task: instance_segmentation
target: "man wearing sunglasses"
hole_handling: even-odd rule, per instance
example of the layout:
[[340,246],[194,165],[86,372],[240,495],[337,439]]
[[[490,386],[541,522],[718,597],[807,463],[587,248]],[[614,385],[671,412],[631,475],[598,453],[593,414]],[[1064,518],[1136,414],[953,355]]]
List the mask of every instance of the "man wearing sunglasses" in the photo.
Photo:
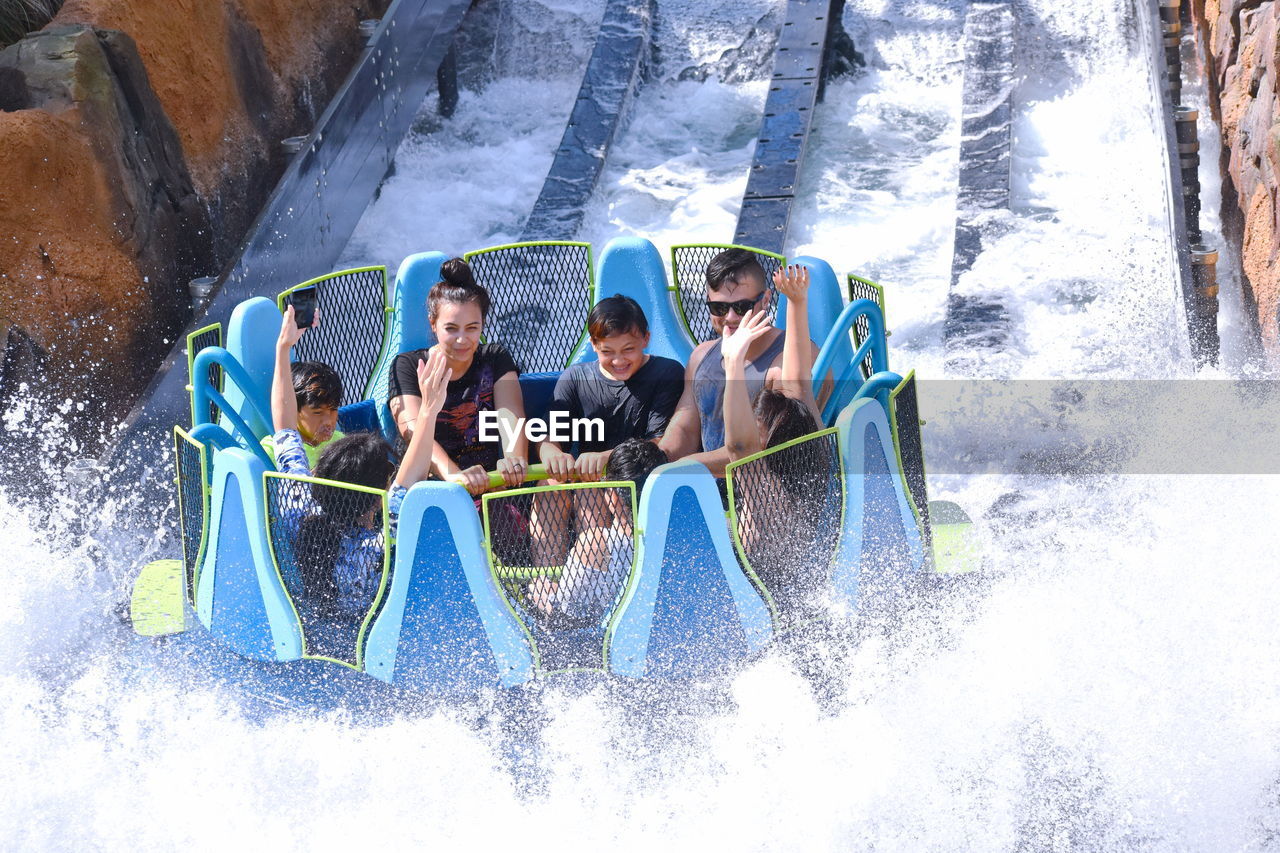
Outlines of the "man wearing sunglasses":
[[[707,308],[716,337],[695,347],[685,372],[685,388],[659,446],[673,459],[692,458],[706,465],[716,478],[722,478],[729,458],[725,445],[723,406],[726,378],[721,356],[721,344],[725,335],[734,333],[749,312],[767,312],[774,293],[767,288],[765,273],[753,252],[743,249],[728,249],[715,256],[707,267]],[[774,328],[752,342],[746,353],[745,373],[749,399],[753,402],[762,389],[773,387],[780,380],[785,331]],[[810,367],[819,349],[810,342]]]

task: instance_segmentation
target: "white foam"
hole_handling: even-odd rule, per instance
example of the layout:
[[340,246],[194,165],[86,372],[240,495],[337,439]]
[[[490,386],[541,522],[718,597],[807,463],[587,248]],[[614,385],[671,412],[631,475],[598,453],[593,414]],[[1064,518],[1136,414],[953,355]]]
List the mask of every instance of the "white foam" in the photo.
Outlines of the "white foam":
[[[625,849],[1248,849],[1275,846],[1280,668],[1278,546],[1266,533],[1280,506],[1272,478],[1161,476],[1067,480],[937,475],[930,486],[979,514],[1004,494],[1021,494],[1015,512],[982,528],[996,579],[992,591],[937,617],[921,613],[841,654],[835,698],[820,703],[788,663],[770,655],[732,678],[728,696],[694,714],[680,697],[644,701],[598,690],[579,696],[547,690],[531,769],[510,773],[519,742],[517,723],[464,705],[368,720],[337,712],[253,717],[233,689],[212,684],[170,647],[130,637],[113,613],[130,561],[116,556],[94,564],[86,542],[68,552],[54,538],[62,522],[22,508],[0,493],[0,642],[8,663],[0,678],[0,838],[14,848],[427,846],[574,850]],[[1126,93],[1141,71],[1121,48],[1123,31],[1112,4],[1045,3],[1018,6],[1036,16],[1054,65],[1078,75],[1020,107],[1017,152],[1018,239],[996,248],[973,271],[1009,299],[1017,314],[1017,367],[1025,375],[1186,376],[1167,318],[1170,281],[1153,247],[1161,198],[1144,153],[1152,135]],[[958,138],[960,3],[854,0],[845,21],[873,63],[863,76],[830,86],[796,217],[796,247],[887,284],[894,364],[941,376],[941,312],[948,284]],[[578,82],[506,79],[464,96],[455,120],[409,146],[350,252],[390,263],[427,247],[458,251],[512,238],[534,199]],[[663,243],[731,235],[763,87],[664,81],[645,91],[587,220],[590,239],[637,232]]]

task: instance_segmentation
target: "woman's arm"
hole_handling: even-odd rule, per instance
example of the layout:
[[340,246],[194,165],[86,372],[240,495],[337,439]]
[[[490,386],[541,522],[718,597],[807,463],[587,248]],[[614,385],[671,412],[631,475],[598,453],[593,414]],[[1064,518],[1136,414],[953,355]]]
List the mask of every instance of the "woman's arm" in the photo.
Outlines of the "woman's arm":
[[437,446],[434,436],[435,421],[444,403],[450,374],[443,352],[434,348],[425,362],[420,359],[417,366],[418,385],[421,395],[419,409],[409,445],[395,479],[396,484],[406,488],[426,477],[431,464],[434,451]]
[[810,337],[807,298],[810,282],[809,269],[799,265],[789,265],[776,271],[773,278],[776,288],[787,298],[786,331],[782,356],[781,375],[777,389],[787,396],[804,402],[813,414],[816,422],[821,422],[821,416],[813,393],[812,372],[814,357],[813,347]]
[[742,458],[762,449],[759,433],[746,385],[745,366],[746,354],[752,343],[773,330],[764,311],[750,311],[733,334],[724,333],[721,351],[725,369],[725,385],[723,411],[725,430],[725,448],[731,461]]
[[525,414],[518,374],[514,371],[509,371],[501,376],[494,385],[494,404],[500,419],[506,423],[506,429],[501,431],[508,435],[515,434],[515,440],[509,450],[504,441],[503,458],[498,461],[497,470],[502,473],[507,486],[519,486],[523,484],[528,458],[527,440],[522,430],[517,429],[523,420]]
[[422,401],[421,397],[405,394],[390,399],[388,405],[398,431],[405,442],[411,442],[421,408]]

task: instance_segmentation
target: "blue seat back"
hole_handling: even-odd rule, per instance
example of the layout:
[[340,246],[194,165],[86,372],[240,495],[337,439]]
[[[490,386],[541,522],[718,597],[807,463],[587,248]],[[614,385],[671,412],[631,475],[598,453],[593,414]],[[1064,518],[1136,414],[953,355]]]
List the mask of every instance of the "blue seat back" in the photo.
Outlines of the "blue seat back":
[[435,339],[428,322],[427,307],[427,296],[432,286],[440,280],[440,267],[449,257],[441,252],[426,252],[411,255],[405,258],[399,267],[393,287],[392,305],[393,311],[387,335],[387,343],[371,381],[371,398],[377,406],[378,419],[385,437],[394,443],[398,434],[387,404],[389,372],[397,354],[433,346]]
[[546,419],[552,404],[553,394],[560,372],[544,372],[520,374],[520,385],[526,417]]
[[423,481],[413,486],[402,505],[393,574],[385,603],[368,634],[364,657],[365,672],[395,685],[436,694],[471,692],[496,685],[513,686],[532,679],[536,665],[526,635],[493,583],[483,545],[479,519],[470,496],[459,485]]
[[199,620],[215,635],[236,652],[252,659],[270,661],[299,659],[302,654],[302,631],[272,560],[265,526],[264,465],[257,456],[240,448],[219,451],[215,453],[208,544],[198,578],[196,609]]
[[855,401],[842,412],[837,421],[845,479],[845,508],[839,555],[834,565],[832,578],[836,600],[853,611],[858,611],[882,598],[890,598],[901,591],[909,574],[921,571],[926,563],[923,542],[909,499],[902,470],[894,447],[890,425],[883,407],[875,399],[863,398]]
[[770,610],[739,567],[733,552],[716,482],[703,464],[686,460],[661,466],[651,474],[640,502],[639,527],[644,531],[630,593],[621,605],[611,628],[608,648],[610,671],[630,677],[699,678],[761,650],[773,635]]
[[[272,376],[274,371],[275,343],[279,335],[282,317],[274,302],[264,297],[255,297],[239,303],[233,311],[226,329],[226,349],[244,370],[250,381],[247,388],[232,382],[224,383],[225,396],[230,408],[244,420],[259,440],[272,433],[271,425],[262,415],[270,413],[269,398]],[[192,376],[193,383],[199,380],[199,376]],[[250,403],[245,397],[255,397]]]

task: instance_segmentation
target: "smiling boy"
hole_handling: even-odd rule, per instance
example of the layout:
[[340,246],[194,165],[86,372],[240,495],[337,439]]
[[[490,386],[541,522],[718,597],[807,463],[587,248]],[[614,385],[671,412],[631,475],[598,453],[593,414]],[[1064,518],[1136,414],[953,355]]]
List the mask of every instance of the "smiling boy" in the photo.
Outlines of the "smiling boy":
[[662,436],[683,390],[684,368],[678,361],[645,353],[650,338],[647,320],[639,304],[629,297],[618,295],[603,299],[593,307],[588,317],[588,332],[598,360],[570,366],[561,375],[554,389],[551,412],[566,412],[573,418],[600,419],[604,425],[604,440],[581,441],[577,461],[554,441],[543,442],[539,456],[551,476],[564,482],[574,475],[583,480],[600,480],[612,449],[629,438],[656,439]]

